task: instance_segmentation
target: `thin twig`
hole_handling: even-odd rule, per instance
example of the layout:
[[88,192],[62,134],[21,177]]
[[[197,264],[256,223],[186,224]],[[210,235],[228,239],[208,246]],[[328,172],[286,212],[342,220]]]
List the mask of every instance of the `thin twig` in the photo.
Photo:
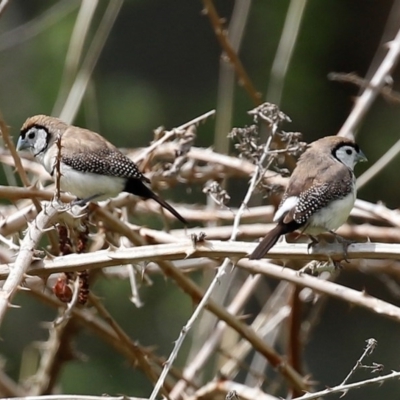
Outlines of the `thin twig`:
[[[130,349],[133,354],[135,355],[137,362],[142,370],[146,375],[150,381],[154,383],[157,379],[157,375],[146,354],[142,350],[139,346],[138,346],[131,340],[127,334],[115,320],[98,298],[90,294],[90,303],[110,326],[114,330],[120,341],[122,341],[126,347]],[[162,389],[163,394],[166,395],[170,389],[169,385],[165,384],[166,385]]]
[[[223,54],[219,63],[219,73],[217,99],[217,112],[215,124],[214,145],[215,151],[222,154],[228,154],[230,143],[226,133],[232,129],[232,119],[234,102],[235,84],[235,72],[232,65],[226,62],[226,54]],[[236,54],[239,54],[240,49],[249,15],[251,0],[235,0],[234,7],[229,24],[228,35],[228,40]]]
[[78,111],[93,72],[99,58],[102,50],[118,15],[123,3],[123,0],[115,0],[108,3],[108,6],[101,21],[85,58],[68,95],[59,117],[64,121],[68,123],[72,123]]
[[[183,375],[184,379],[178,381],[170,393],[170,397],[173,399],[177,398],[179,394],[184,393],[187,386],[187,380],[191,380],[194,379],[204,365],[214,353],[220,343],[223,334],[226,330],[227,326],[225,322],[219,321],[213,330],[210,336],[188,365],[184,368]],[[232,302],[226,309],[233,315],[237,315],[243,308],[245,304],[262,279],[261,274],[254,277],[252,276],[247,278]]]
[[197,126],[199,123],[204,121],[211,116],[215,115],[215,110],[211,110],[178,127],[171,130],[172,131],[165,132],[163,136],[159,139],[154,142],[149,146],[133,158],[133,161],[138,164],[140,163],[150,154],[162,144],[169,140],[179,132],[184,130],[193,125]]
[[21,244],[21,247],[14,264],[3,286],[0,290],[0,325],[3,320],[6,312],[18,287],[24,279],[24,276],[30,265],[34,256],[34,251],[38,244],[45,230],[59,211],[60,207],[59,205],[49,204],[44,206],[42,211],[40,212],[35,221],[31,223],[25,236]]
[[271,74],[269,86],[267,91],[266,100],[275,104],[279,105],[281,101],[285,79],[294,48],[295,43],[298,37],[299,30],[307,0],[291,0],[286,16],[285,23],[271,70]]
[[372,353],[375,349],[377,345],[377,341],[375,339],[371,338],[366,341],[367,345],[364,350],[362,354],[354,366],[349,373],[341,383],[340,385],[345,385],[350,378],[355,372],[362,364],[363,359]]
[[61,111],[61,105],[65,102],[65,98],[68,93],[75,77],[82,54],[84,44],[98,4],[98,0],[82,0],[80,7],[70,39],[69,45],[65,60],[63,74],[58,93],[51,115],[60,115]]
[[359,177],[357,179],[357,188],[361,188],[371,180],[389,164],[400,152],[400,138],[394,145],[367,170]]
[[394,371],[392,373],[385,375],[349,384],[344,385],[340,385],[317,392],[313,393],[308,393],[300,397],[297,397],[296,400],[312,400],[332,394],[351,390],[356,389],[373,384],[381,384],[389,380],[394,380],[400,378],[400,372]]
[[[224,258],[228,257],[235,261],[248,256],[254,249],[256,244],[247,242],[233,241],[205,241],[197,243],[194,249],[192,239],[183,239],[178,242],[156,245],[144,245],[132,248],[120,248],[113,250],[100,250],[94,253],[80,254],[74,254],[37,261],[31,266],[30,274],[34,275],[43,276],[63,271],[72,272],[84,269],[96,269],[119,265],[124,265],[146,261],[159,262],[165,260],[194,259],[203,257],[214,258]],[[309,252],[307,243],[278,243],[268,252],[268,258],[278,260],[286,259],[308,261],[314,260],[325,261],[329,258],[335,261],[343,260],[343,246],[337,243],[316,246]],[[382,243],[352,243],[348,249],[348,259],[369,259],[398,260],[400,252],[400,244]],[[10,269],[14,268],[15,263],[10,265],[0,264],[0,279],[7,279]],[[127,235],[132,232],[128,238],[132,239],[134,234],[143,242],[142,237],[121,222],[122,229],[117,231]],[[265,261],[259,261],[260,266]],[[256,262],[250,265],[257,266]]]
[[[181,347],[186,336],[210,299],[213,292],[225,273],[229,265],[231,265],[231,259],[227,257],[219,268],[218,267],[217,273],[211,282],[198,305],[188,321],[181,331],[172,351],[156,385],[151,394],[150,400],[154,400],[158,393],[168,373],[168,371],[176,357]],[[263,164],[269,154],[270,144],[278,127],[278,122],[271,123],[271,132],[264,146],[263,152],[260,158],[254,174],[251,179],[250,184],[245,197],[234,219],[233,227],[230,241],[236,240],[242,215],[246,209],[264,168]]]
[[397,64],[400,53],[400,29],[393,40],[387,44],[389,51],[374,75],[371,80],[369,85],[363,92],[359,98],[357,98],[355,105],[347,119],[337,135],[348,137],[355,136],[358,128],[370,107],[377,96],[380,92],[391,72]]
[[0,3],[0,17],[5,11],[5,10],[9,4],[9,0],[2,0]]
[[204,14],[208,16],[213,27],[216,37],[230,62],[233,66],[238,77],[239,82],[244,88],[252,100],[255,106],[261,105],[261,95],[255,88],[252,82],[238,56],[228,40],[227,33],[221,22],[221,19],[216,10],[212,0],[203,0],[204,8]]
[[48,29],[52,26],[56,24],[77,8],[79,3],[77,0],[71,0],[67,1],[61,0],[56,3],[44,11],[43,13],[24,24],[17,27],[0,35],[0,52],[20,44],[28,40],[29,40]]

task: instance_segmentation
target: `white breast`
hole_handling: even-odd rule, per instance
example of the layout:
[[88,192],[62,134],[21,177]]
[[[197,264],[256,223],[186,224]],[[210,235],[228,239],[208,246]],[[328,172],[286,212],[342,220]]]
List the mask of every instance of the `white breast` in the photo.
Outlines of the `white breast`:
[[60,184],[63,191],[67,191],[81,199],[89,198],[97,195],[95,201],[102,200],[117,196],[124,188],[126,179],[122,178],[100,175],[92,173],[86,173],[75,170],[68,166],[62,163],[61,170],[62,175]]
[[[124,188],[126,179],[122,178],[100,175],[92,173],[87,173],[78,171],[62,163],[61,164],[61,177],[60,182],[61,190],[68,192],[81,199],[86,199],[95,196],[99,196],[94,200],[104,200],[118,195]],[[52,174],[54,169],[57,152],[57,149],[52,149],[43,154],[39,154],[37,157],[44,166],[47,171]],[[56,176],[53,174],[54,180]]]
[[333,201],[328,205],[311,216],[304,232],[311,235],[317,235],[323,232],[332,230],[334,231],[345,223],[354,205],[356,197],[356,188],[352,192],[342,199]]

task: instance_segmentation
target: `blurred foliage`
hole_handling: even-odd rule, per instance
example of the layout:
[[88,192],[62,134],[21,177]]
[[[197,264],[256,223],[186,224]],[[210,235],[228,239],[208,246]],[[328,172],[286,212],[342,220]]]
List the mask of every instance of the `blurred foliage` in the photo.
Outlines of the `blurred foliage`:
[[[208,19],[202,15],[202,3],[198,1],[131,0],[125,2],[96,67],[88,96],[92,106],[83,105],[75,123],[99,131],[119,146],[134,147],[147,145],[153,138],[152,131],[160,125],[173,128],[215,107],[220,56],[221,52]],[[354,72],[365,76],[378,47],[393,2],[388,0],[309,0],[285,85],[281,108],[293,121],[287,129],[303,132],[305,141],[336,133],[351,110],[352,98],[359,92],[355,87],[327,80],[328,72]],[[1,51],[0,74],[0,108],[16,139],[19,128],[27,117],[39,113],[50,114],[55,102],[63,72],[65,58],[78,7],[55,24],[19,44]],[[117,282],[98,282],[94,291],[104,297],[105,304],[126,330],[143,345],[157,344],[161,354],[167,354],[192,309],[189,299],[160,277],[150,289],[145,288],[141,294],[145,307],[137,310],[128,300],[130,295],[128,284]],[[318,380],[332,384],[344,378],[334,373],[336,363],[350,362],[345,369],[349,370],[361,351],[364,340],[372,336],[377,338],[380,346],[397,358],[390,343],[395,343],[399,329],[388,322],[368,328],[351,324],[358,315],[333,301],[308,350],[307,358],[313,370],[319,371]],[[61,383],[65,391],[92,394],[111,393],[129,393],[136,396],[147,395],[151,385],[140,374],[122,363],[122,359],[103,344],[93,341],[90,336],[82,335],[77,346],[79,351],[92,354],[87,362],[73,362],[67,366]],[[259,92],[266,93],[269,76],[289,2],[285,0],[253,1],[240,56]],[[18,349],[34,340],[45,339],[45,330],[40,328],[40,321],[51,321],[55,312],[31,301],[23,294],[15,300],[23,309],[10,312],[2,328],[0,348],[7,360],[6,368],[16,380],[19,366]],[[399,123],[399,106],[379,99],[372,108],[359,132],[358,141],[372,164],[398,139]],[[4,44],[6,32],[39,16],[57,2],[46,0],[13,0],[0,19],[0,45]],[[399,207],[400,191],[397,178],[398,160],[360,191],[360,197],[373,202],[383,201],[390,207]],[[236,127],[251,123],[246,112],[254,106],[244,91],[237,86],[233,123]],[[213,123],[208,123],[199,129],[197,146],[213,145]],[[219,0],[216,4],[219,14],[229,22],[233,1]],[[343,353],[327,355],[326,351],[337,347],[325,346],[330,341],[343,342]],[[100,1],[93,26],[98,24],[108,2]],[[233,203],[239,204],[243,192],[232,192]],[[394,89],[399,89],[399,68],[394,75]],[[354,284],[352,277],[345,275],[343,284]],[[360,398],[349,392],[347,399]],[[361,165],[359,173],[369,165]]]

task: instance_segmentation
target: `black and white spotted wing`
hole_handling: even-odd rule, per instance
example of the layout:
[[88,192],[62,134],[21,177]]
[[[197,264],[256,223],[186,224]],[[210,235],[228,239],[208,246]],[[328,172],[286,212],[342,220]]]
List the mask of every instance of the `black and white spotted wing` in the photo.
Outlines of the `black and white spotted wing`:
[[327,183],[317,186],[313,186],[300,194],[298,202],[293,213],[290,213],[292,218],[290,218],[300,225],[305,224],[312,215],[328,205],[330,202],[342,199],[352,192],[353,181],[349,179],[344,182],[343,181]]
[[74,169],[81,172],[91,173],[108,176],[113,176],[123,178],[138,179],[148,182],[148,180],[140,171],[135,163],[127,157],[118,151],[105,148],[94,152],[87,151],[80,153],[72,154],[62,154],[62,162]]

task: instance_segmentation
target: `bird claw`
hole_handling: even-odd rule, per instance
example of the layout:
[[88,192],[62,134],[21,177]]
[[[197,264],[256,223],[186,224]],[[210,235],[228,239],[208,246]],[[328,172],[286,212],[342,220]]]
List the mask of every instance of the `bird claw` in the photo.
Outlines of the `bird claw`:
[[314,246],[319,244],[319,241],[314,236],[308,235],[311,241],[307,246],[307,251],[308,255],[310,253],[310,249]]
[[314,276],[318,276],[323,272],[328,272],[332,274],[333,272],[343,268],[343,267],[340,263],[340,262],[332,260],[328,255],[328,261],[322,262],[314,260],[310,262],[301,269],[298,271],[298,275],[307,274]]
[[337,241],[337,242],[341,244],[343,248],[344,259],[347,263],[351,263],[350,262],[348,258],[348,247],[352,244],[356,243],[356,241],[348,239],[346,239],[336,233],[332,231],[329,232],[332,233]]

